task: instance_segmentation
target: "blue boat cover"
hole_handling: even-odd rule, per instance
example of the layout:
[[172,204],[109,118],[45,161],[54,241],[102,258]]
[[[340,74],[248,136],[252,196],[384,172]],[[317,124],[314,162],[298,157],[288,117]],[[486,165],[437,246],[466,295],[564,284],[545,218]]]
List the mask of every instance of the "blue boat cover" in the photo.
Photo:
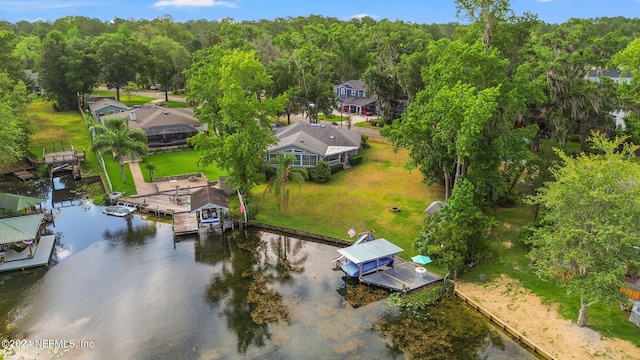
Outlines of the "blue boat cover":
[[[363,275],[373,271],[378,267],[385,266],[389,264],[393,261],[393,257],[386,257],[371,261],[363,263]],[[341,268],[348,276],[353,277],[358,277],[360,274],[360,267],[356,264],[351,261],[347,261],[346,263],[341,266]]]

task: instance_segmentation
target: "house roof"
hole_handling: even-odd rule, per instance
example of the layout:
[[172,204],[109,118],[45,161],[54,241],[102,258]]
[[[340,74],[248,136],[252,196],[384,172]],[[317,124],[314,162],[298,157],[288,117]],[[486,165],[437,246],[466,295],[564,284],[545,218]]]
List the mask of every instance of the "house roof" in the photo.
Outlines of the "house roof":
[[0,194],[0,209],[14,211],[21,211],[31,207],[39,204],[45,201],[44,199],[36,198],[7,193],[3,193],[5,194]]
[[363,80],[350,80],[348,81],[340,84],[336,86],[336,88],[345,87],[350,88],[348,89],[360,90],[364,91],[365,89],[365,84]]
[[0,244],[4,244],[9,243],[30,240],[34,240],[37,236],[45,214],[35,214],[37,215],[32,215],[8,218],[0,219]]
[[433,201],[424,211],[424,213],[431,215],[439,211],[443,208],[448,205],[448,203],[444,201]]
[[113,106],[118,107],[122,109],[128,109],[127,105],[123,103],[110,98],[101,98],[89,104],[89,108],[91,112],[95,112],[100,110],[109,106]]
[[601,77],[622,78],[632,78],[632,73],[628,71],[625,73],[619,70],[604,70],[598,69],[600,70],[590,70],[588,74],[589,77]]
[[291,125],[280,128],[274,132],[274,136],[279,140],[278,144],[273,146],[269,147],[268,151],[276,151],[287,147],[294,146],[322,156],[327,156],[352,150],[360,149],[361,143],[361,136],[358,132],[331,125],[317,124],[309,124],[303,121],[299,121]]
[[194,192],[190,194],[191,204],[191,212],[207,208],[221,207],[227,209],[228,209],[228,205],[227,196],[224,191],[210,186],[207,186]]
[[376,102],[376,101],[375,97],[371,96],[369,96],[365,98],[359,98],[351,97],[345,98],[340,100],[343,106],[350,105],[365,106]]
[[193,128],[197,128],[203,125],[193,115],[191,109],[179,109],[165,108],[158,106],[141,106],[143,107],[133,108],[121,113],[108,115],[104,118],[117,117],[128,117],[130,128],[137,128],[146,130],[153,127],[157,127],[179,125],[185,125]]
[[355,245],[337,250],[340,254],[345,256],[349,260],[356,264],[359,264],[379,259],[397,254],[405,250],[383,238],[382,238]]

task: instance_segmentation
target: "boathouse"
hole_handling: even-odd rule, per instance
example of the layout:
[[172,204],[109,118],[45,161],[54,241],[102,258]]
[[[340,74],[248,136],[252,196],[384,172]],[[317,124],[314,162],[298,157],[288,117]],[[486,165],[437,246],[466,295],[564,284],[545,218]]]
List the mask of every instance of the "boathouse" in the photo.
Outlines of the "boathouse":
[[0,219],[0,272],[39,266],[48,265],[50,260],[55,243],[55,235],[41,236],[40,232],[43,222],[45,214],[40,214],[23,216]]
[[196,214],[199,224],[213,226],[220,226],[225,216],[229,210],[227,195],[225,191],[209,186],[207,186],[194,192],[190,195],[191,207],[191,212]]

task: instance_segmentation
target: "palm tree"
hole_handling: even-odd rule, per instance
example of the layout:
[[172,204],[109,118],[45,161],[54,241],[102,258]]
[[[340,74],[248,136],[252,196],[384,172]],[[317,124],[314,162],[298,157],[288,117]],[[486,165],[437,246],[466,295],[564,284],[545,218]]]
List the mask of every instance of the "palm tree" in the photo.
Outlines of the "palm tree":
[[296,159],[294,155],[278,153],[277,157],[270,160],[269,164],[276,167],[276,175],[270,179],[264,191],[263,196],[268,192],[272,191],[275,195],[278,208],[284,215],[287,209],[289,197],[288,189],[286,187],[287,183],[291,181],[297,184],[301,187],[304,183],[308,176],[307,170],[299,167],[292,167],[291,165]]
[[150,180],[153,181],[153,178],[154,170],[156,170],[156,165],[152,163],[147,163],[145,166],[145,167],[148,171],[149,172]]
[[106,151],[110,151],[119,164],[121,169],[122,183],[126,183],[125,174],[124,157],[129,156],[132,160],[136,153],[144,155],[148,153],[146,133],[142,130],[129,128],[126,118],[117,117],[104,120],[104,126],[98,126],[91,128],[95,135],[92,147],[92,150],[101,155]]

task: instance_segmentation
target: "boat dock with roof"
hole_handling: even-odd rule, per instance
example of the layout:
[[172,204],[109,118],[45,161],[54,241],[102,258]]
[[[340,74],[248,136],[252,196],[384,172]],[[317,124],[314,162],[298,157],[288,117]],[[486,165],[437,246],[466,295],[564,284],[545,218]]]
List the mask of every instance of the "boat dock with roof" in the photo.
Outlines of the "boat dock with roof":
[[[381,287],[395,291],[411,291],[444,279],[440,276],[430,272],[419,264],[405,261],[397,256],[403,249],[383,238],[357,244],[336,250],[342,255],[334,260],[347,275],[358,278],[360,282]],[[335,260],[343,258],[348,260],[342,264]],[[391,262],[387,261],[392,258]]]

